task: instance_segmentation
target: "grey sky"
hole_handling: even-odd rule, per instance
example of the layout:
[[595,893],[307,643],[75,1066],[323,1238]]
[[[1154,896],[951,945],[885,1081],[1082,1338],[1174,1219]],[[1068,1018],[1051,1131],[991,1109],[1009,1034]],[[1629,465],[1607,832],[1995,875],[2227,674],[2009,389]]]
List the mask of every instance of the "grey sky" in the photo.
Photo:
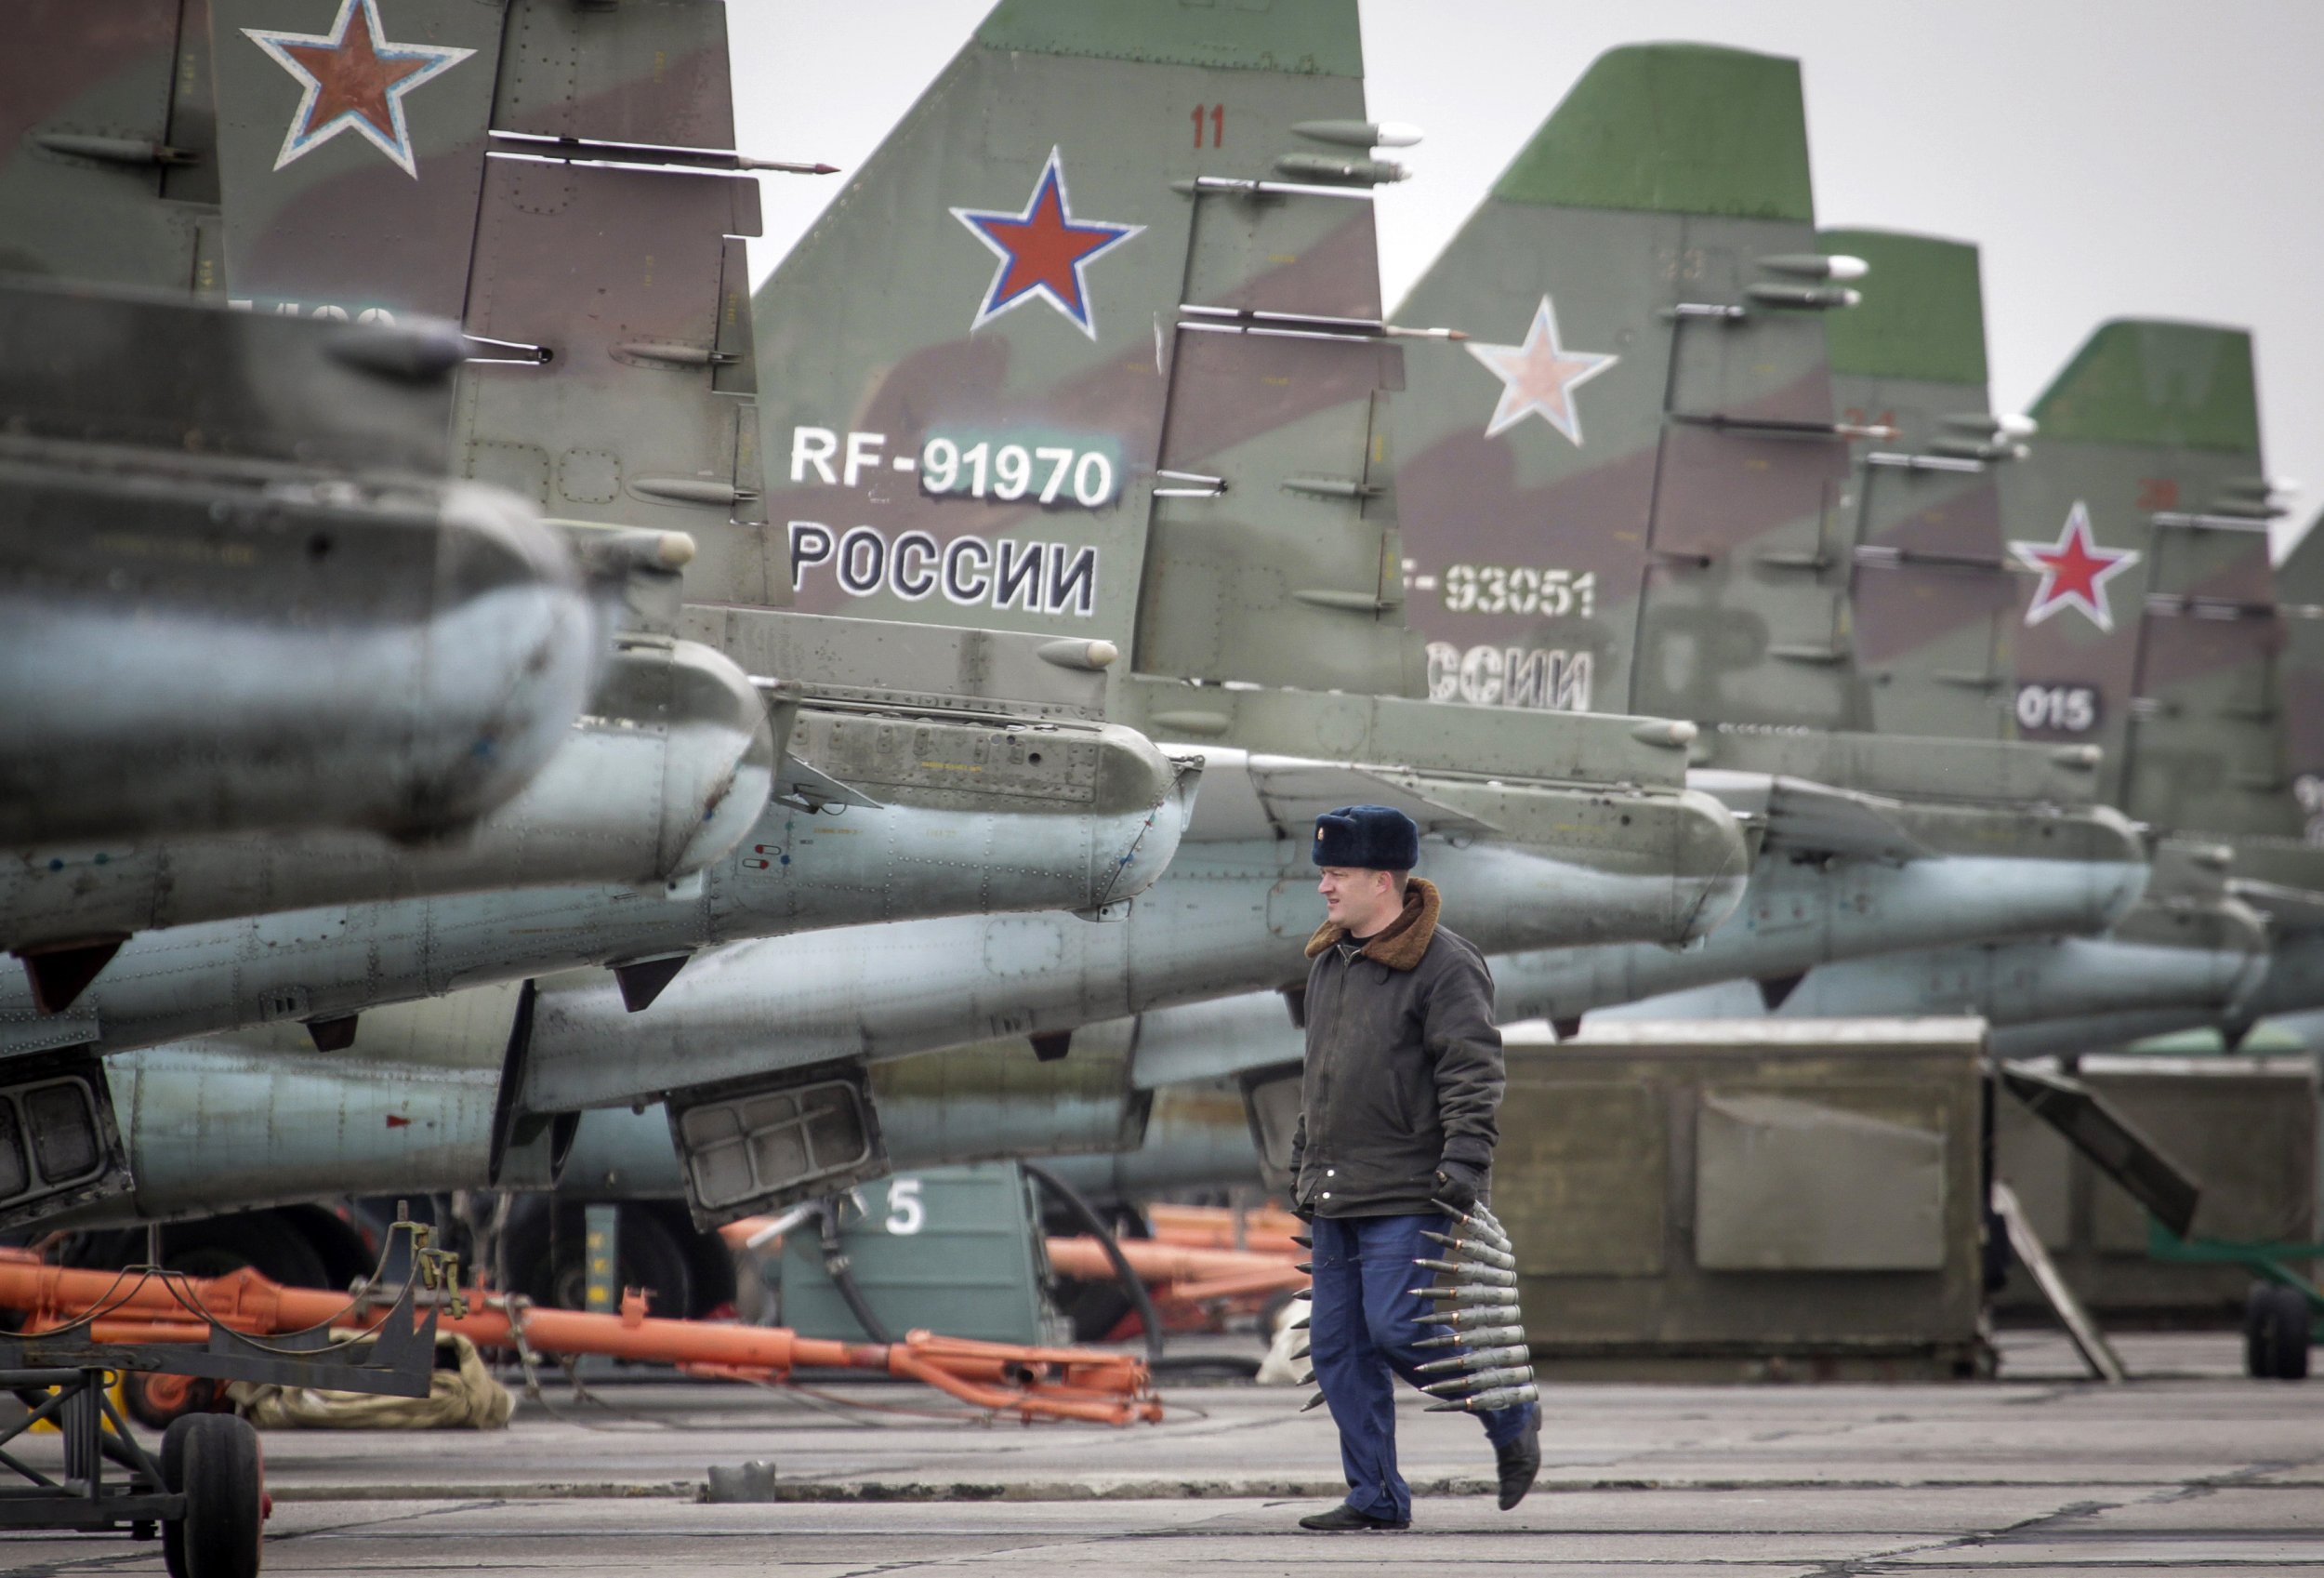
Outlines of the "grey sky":
[[[1363,0],[1369,100],[1374,118],[1417,122],[1428,140],[1398,154],[1416,174],[1380,198],[1383,277],[1391,303],[1415,280],[1589,61],[1614,45],[1653,40],[1713,41],[1801,59],[1820,220],[1953,235],[1983,245],[1993,392],[2000,410],[2023,409],[2099,320],[2130,313],[2243,325],[2255,330],[2268,469],[2304,484],[2278,533],[2279,549],[2324,502],[2324,4],[2310,0]],[[858,166],[971,33],[990,0],[731,0],[741,147],[750,152]],[[839,188],[840,179],[768,178],[757,272],[769,270]]]

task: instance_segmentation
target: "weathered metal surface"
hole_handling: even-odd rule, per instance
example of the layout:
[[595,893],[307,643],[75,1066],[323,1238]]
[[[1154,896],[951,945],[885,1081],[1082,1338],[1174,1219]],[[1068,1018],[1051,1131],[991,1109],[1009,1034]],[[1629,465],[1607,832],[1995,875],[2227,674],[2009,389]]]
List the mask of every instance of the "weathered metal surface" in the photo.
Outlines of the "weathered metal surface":
[[[1142,892],[1169,862],[1185,825],[1179,771],[1141,736],[1110,725],[1026,724],[1098,748],[1097,794],[1069,820],[1049,813],[1049,802],[995,795],[972,812],[944,808],[943,789],[927,792],[934,806],[915,805],[905,792],[877,808],[820,815],[780,803],[764,807],[736,851],[710,866],[690,890],[547,887],[297,910],[146,933],[129,941],[86,996],[82,1040],[110,1052],[244,1024],[328,1018],[398,1001],[562,969],[665,955],[741,937],[933,914],[1022,909],[1098,909]],[[0,980],[0,1047],[47,1036],[22,981]],[[950,720],[930,720],[933,761],[953,761],[961,743],[992,740],[994,729]]]
[[217,291],[222,281],[208,15],[198,0],[126,0],[119,6],[91,7],[66,0],[37,0],[12,14],[10,48],[0,69],[0,272],[180,291]]
[[151,839],[26,850],[0,858],[0,943],[11,947],[363,900],[594,881],[650,887],[683,881],[733,850],[766,805],[779,749],[765,699],[718,653],[693,643],[656,643],[620,647],[589,708],[522,789],[452,840],[393,842],[374,835],[307,833],[268,837]]
[[442,482],[442,376],[391,377],[365,365],[379,330],[272,321],[187,305],[20,285],[0,293],[11,351],[0,391],[10,431],[0,459],[10,579],[0,716],[0,842],[13,843],[253,829],[369,828],[411,837],[459,827],[516,793],[562,739],[600,666],[601,634],[565,543],[506,495]]
[[[487,1187],[500,1054],[518,1011],[518,988],[507,986],[377,1011],[365,1018],[366,1051],[360,1058],[313,1054],[296,1027],[257,1029],[128,1053],[106,1062],[135,1188],[126,1198],[76,1210],[73,1222],[175,1218],[342,1195]],[[879,1066],[870,1072],[880,1133],[892,1166],[913,1168],[1015,1156],[1111,1152],[1137,1145],[1156,1098],[1130,1083],[1128,1049],[1099,1031],[1079,1036],[1067,1059],[1043,1061],[1021,1039]],[[557,1181],[561,1192],[581,1199],[676,1198],[682,1188],[667,1117],[657,1103],[638,1113],[623,1107],[584,1114]],[[1224,1141],[1175,1117],[1169,1134],[1193,1133],[1209,1172],[1237,1145],[1249,1157],[1239,1100],[1213,1103],[1234,1121]],[[548,1174],[506,1170],[501,1187],[544,1188]],[[1159,1103],[1167,1114],[1186,1105],[1174,1092]]]
[[[901,1056],[994,1036],[1062,1030],[1176,1001],[1277,987],[1304,977],[1303,946],[1321,918],[1304,838],[1256,843],[1189,842],[1181,845],[1169,875],[1140,897],[1123,922],[1097,925],[1059,914],[980,922],[911,922],[870,934],[791,938],[732,948],[696,961],[644,1017],[620,1015],[617,1000],[585,976],[546,984],[527,1084],[527,1104],[543,1110],[611,1105],[676,1086],[768,1066],[845,1055]],[[1688,932],[1700,885],[1673,880],[1642,858],[1629,870],[1587,868],[1505,846],[1430,838],[1421,868],[1447,895],[1446,921],[1487,948],[1589,941],[1631,929],[1664,936]]]
[[1618,1373],[1623,1365],[1690,1362],[1702,1373],[1763,1374],[1772,1366],[1871,1360],[1908,1374],[1981,1373],[1991,1364],[1982,1335],[1981,1026],[1972,1020],[1813,1025],[1709,1022],[1619,1025],[1563,1046],[1526,1032],[1512,1034],[1492,1198],[1512,1238],[1536,1366],[1552,1374],[1567,1364]]

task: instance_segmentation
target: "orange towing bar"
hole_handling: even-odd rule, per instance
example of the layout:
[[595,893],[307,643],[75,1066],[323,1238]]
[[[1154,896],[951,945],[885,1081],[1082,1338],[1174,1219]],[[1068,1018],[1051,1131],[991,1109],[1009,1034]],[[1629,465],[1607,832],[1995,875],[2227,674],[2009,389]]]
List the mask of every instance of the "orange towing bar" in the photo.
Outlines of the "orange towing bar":
[[[1145,1210],[1154,1242],[1273,1254],[1293,1259],[1306,1259],[1306,1251],[1295,1242],[1293,1235],[1305,1233],[1305,1227],[1293,1213],[1277,1207],[1263,1207],[1239,1212],[1230,1208],[1151,1203]],[[1237,1242],[1238,1216],[1241,1240]]]
[[[1163,1416],[1146,1365],[1129,1355],[975,1342],[915,1331],[895,1344],[854,1344],[800,1337],[790,1330],[649,1317],[643,1293],[627,1291],[618,1315],[548,1308],[499,1294],[471,1293],[462,1312],[440,1306],[438,1332],[463,1334],[481,1346],[670,1362],[693,1372],[758,1380],[778,1379],[801,1367],[862,1370],[920,1381],[971,1404],[1030,1421],[1045,1416],[1121,1426]],[[206,1342],[205,1319],[246,1334],[277,1334],[328,1325],[363,1331],[376,1328],[391,1300],[353,1300],[332,1291],[286,1288],[248,1268],[206,1280],[162,1272],[121,1273],[48,1266],[25,1251],[0,1250],[0,1307],[27,1311],[35,1331],[96,1315],[90,1336],[99,1342]]]
[[[1310,1279],[1295,1266],[1306,1253],[1283,1234],[1281,1250],[1211,1247],[1212,1230],[1231,1240],[1231,1227],[1206,1222],[1186,1230],[1182,1240],[1120,1239],[1116,1243],[1133,1274],[1155,1289],[1157,1299],[1175,1304],[1192,1304],[1224,1298],[1266,1296],[1307,1288]],[[1051,1237],[1045,1241],[1050,1267],[1061,1275],[1086,1280],[1111,1280],[1116,1274],[1101,1243],[1089,1237]],[[719,1229],[730,1247],[743,1249],[767,1230],[777,1218],[744,1218]],[[1281,1217],[1296,1228],[1298,1218],[1280,1212],[1263,1214]],[[1194,1213],[1205,1208],[1155,1208]]]
[[[1309,1285],[1310,1278],[1285,1256],[1267,1253],[1187,1247],[1151,1240],[1121,1240],[1116,1242],[1133,1273],[1175,1302],[1295,1292]],[[1059,1274],[1087,1280],[1108,1280],[1115,1275],[1112,1263],[1095,1238],[1050,1238],[1046,1243],[1050,1265]]]

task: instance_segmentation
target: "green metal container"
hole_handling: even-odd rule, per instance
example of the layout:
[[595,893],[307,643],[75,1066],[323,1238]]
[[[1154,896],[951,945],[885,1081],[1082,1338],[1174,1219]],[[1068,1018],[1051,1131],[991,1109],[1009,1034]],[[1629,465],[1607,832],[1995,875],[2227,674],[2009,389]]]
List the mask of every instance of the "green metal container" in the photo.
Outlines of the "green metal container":
[[[1026,1344],[1059,1342],[1063,1333],[1044,1293],[1050,1268],[1030,1184],[1013,1161],[919,1169],[865,1185],[853,1192],[863,1209],[845,1208],[840,1237],[853,1280],[874,1312],[895,1338],[918,1328],[949,1336]],[[780,1266],[782,1323],[803,1335],[861,1341],[868,1336],[825,1268],[820,1236],[811,1225],[788,1235]]]

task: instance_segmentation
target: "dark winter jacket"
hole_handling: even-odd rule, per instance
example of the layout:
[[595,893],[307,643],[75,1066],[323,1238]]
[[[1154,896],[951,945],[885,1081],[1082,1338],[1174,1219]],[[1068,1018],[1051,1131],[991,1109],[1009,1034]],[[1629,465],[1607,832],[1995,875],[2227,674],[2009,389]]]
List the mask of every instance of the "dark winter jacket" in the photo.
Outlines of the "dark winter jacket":
[[1434,1173],[1447,1157],[1486,1170],[1498,1137],[1497,1113],[1505,1085],[1501,1042],[1494,1019],[1492,981],[1484,958],[1472,943],[1436,923],[1441,901],[1432,883],[1413,878],[1400,919],[1357,948],[1336,922],[1321,927],[1308,944],[1311,969],[1303,1002],[1306,1049],[1300,1119],[1291,1147],[1294,1199],[1304,1208],[1329,1218],[1413,1213],[1431,1210]]

